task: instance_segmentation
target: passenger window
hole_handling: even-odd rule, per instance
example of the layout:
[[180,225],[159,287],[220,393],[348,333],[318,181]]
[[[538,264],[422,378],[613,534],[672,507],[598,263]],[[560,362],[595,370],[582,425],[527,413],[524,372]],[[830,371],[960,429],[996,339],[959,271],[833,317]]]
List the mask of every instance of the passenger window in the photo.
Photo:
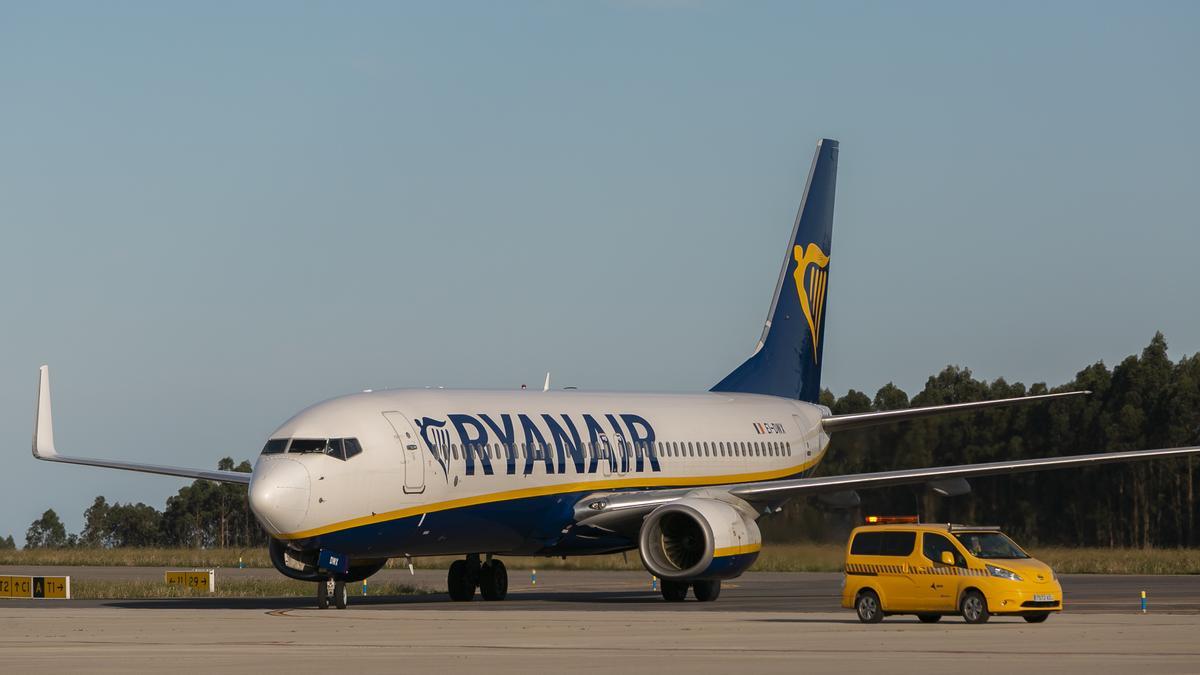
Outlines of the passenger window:
[[344,455],[347,460],[361,453],[362,449],[358,440],[354,438],[343,439],[344,451]]
[[262,450],[262,454],[279,454],[285,452],[289,439],[272,439],[267,441]]
[[936,565],[942,565],[941,558],[941,552],[947,551],[951,552],[954,557],[956,567],[966,567],[966,560],[947,538],[939,534],[927,532],[923,534],[923,556]]

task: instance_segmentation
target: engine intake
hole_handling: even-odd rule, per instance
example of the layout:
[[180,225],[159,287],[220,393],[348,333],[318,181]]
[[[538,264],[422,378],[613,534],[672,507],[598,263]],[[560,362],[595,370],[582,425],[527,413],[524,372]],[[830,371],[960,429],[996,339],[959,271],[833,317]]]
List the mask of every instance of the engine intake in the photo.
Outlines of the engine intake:
[[752,516],[726,502],[715,499],[689,497],[657,508],[644,519],[639,536],[639,552],[644,566],[660,578],[671,580],[725,579],[739,576],[756,560],[761,543],[761,534]]

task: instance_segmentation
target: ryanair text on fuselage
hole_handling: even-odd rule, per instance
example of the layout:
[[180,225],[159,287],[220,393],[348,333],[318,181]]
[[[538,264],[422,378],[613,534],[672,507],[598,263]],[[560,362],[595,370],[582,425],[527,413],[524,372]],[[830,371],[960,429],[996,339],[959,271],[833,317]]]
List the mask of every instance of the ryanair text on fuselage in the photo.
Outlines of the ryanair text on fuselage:
[[[570,466],[576,474],[592,474],[604,469],[620,473],[660,472],[661,468],[655,449],[656,434],[651,423],[642,416],[630,413],[584,414],[573,417],[569,414],[455,414],[447,414],[445,420],[427,417],[413,420],[426,446],[448,476],[451,461],[463,461],[464,475],[493,475],[498,471],[511,475],[518,474],[518,464],[523,475],[531,475],[540,463],[547,474],[565,474]],[[491,450],[496,444],[502,448],[502,456],[496,459]],[[451,432],[457,437],[457,444],[452,439]]]

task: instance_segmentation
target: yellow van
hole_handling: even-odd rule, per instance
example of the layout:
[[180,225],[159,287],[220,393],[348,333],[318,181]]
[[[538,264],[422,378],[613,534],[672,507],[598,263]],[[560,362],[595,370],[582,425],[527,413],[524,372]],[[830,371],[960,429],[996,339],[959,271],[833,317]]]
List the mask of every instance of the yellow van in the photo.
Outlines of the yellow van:
[[1051,568],[1031,557],[996,527],[941,524],[918,524],[915,518],[869,518],[867,522],[879,523],[855,528],[847,545],[843,582],[842,607],[855,609],[861,622],[875,623],[892,614],[915,614],[921,622],[932,623],[947,615],[961,615],[970,624],[984,623],[993,615],[1015,615],[1035,624],[1062,609],[1062,589]]

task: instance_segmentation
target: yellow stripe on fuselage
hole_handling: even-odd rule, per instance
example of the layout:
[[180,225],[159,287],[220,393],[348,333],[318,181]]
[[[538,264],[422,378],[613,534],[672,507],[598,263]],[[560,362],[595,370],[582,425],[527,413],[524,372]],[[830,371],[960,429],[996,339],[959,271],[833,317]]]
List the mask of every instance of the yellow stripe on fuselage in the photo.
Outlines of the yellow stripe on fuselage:
[[484,504],[534,497],[593,490],[628,488],[673,487],[698,487],[734,483],[743,483],[777,479],[795,475],[815,466],[820,460],[820,456],[793,467],[771,471],[717,476],[673,477],[640,477],[559,484],[513,490],[426,504],[348,520],[297,532],[275,535],[279,539],[303,539],[357,527],[425,514]]

